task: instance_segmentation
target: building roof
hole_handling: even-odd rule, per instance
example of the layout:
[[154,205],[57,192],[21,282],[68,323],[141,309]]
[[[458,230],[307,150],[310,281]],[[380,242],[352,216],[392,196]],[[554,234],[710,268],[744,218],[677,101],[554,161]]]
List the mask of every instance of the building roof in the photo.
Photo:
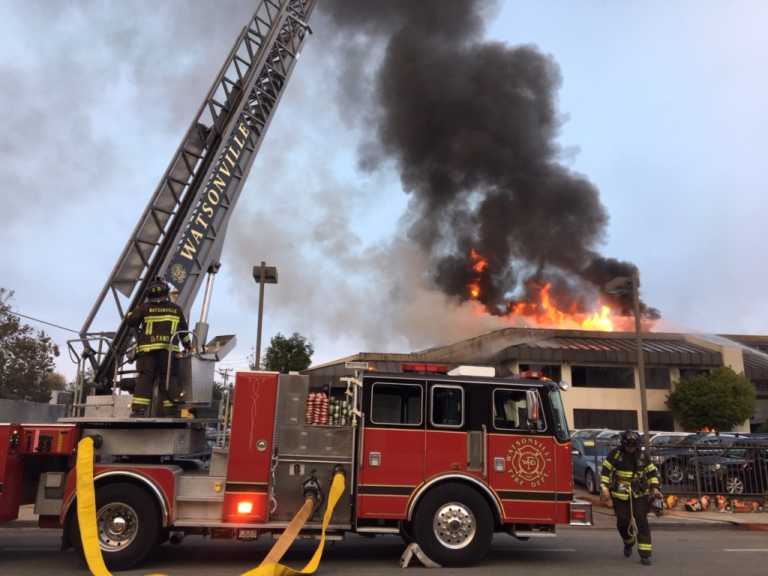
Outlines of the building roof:
[[[496,361],[519,360],[541,363],[553,363],[570,362],[593,363],[633,364],[637,357],[636,342],[632,333],[614,333],[604,336],[591,332],[586,336],[573,334],[553,337],[512,345],[498,353]],[[723,362],[721,353],[713,349],[688,342],[683,336],[671,334],[644,335],[642,344],[645,362],[650,365],[701,366],[720,366]]]
[[[328,373],[343,370],[345,361],[367,361],[376,365],[377,369],[399,371],[399,364],[406,362],[436,362],[455,365],[462,364],[499,364],[509,361],[522,361],[530,363],[585,363],[634,364],[636,360],[635,334],[631,332],[607,332],[576,330],[517,328],[509,327],[444,346],[436,347],[412,353],[361,353],[311,367],[308,372],[320,371]],[[724,365],[719,345],[704,338],[674,333],[643,333],[644,358],[648,365],[665,366],[689,366],[712,367]],[[748,359],[745,353],[745,364],[751,366],[763,361],[768,375],[768,356]],[[768,346],[768,336],[764,341]]]

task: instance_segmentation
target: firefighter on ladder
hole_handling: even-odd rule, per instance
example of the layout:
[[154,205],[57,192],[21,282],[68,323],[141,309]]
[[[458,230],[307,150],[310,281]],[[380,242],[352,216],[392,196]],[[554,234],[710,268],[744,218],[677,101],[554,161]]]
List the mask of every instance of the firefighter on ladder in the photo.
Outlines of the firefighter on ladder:
[[647,516],[651,509],[651,496],[660,497],[658,473],[656,467],[640,449],[640,438],[637,432],[627,430],[621,434],[620,447],[612,451],[603,462],[601,473],[601,500],[606,501],[612,499],[617,522],[617,528],[623,540],[625,557],[630,557],[636,541],[642,565],[650,565],[652,552],[651,537]]
[[[126,323],[138,329],[136,356],[138,376],[131,407],[131,417],[149,417],[155,381],[159,378],[158,388],[162,399],[162,415],[168,417],[178,416],[178,395],[175,377],[178,373],[178,356],[180,352],[178,342],[170,342],[175,333],[182,332],[180,339],[187,351],[191,345],[191,339],[182,309],[169,298],[169,288],[166,282],[158,277],[150,284],[146,302],[128,314]],[[171,377],[167,378],[169,355],[171,355]],[[166,378],[170,387],[166,390]]]

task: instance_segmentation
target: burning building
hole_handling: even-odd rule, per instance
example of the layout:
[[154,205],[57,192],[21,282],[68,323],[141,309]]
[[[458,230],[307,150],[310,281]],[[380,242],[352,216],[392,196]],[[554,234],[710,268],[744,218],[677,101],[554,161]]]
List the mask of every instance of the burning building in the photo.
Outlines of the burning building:
[[[570,388],[563,396],[569,426],[573,428],[591,428],[638,429],[640,422],[636,341],[632,332],[510,327],[448,345],[406,354],[361,353],[310,368],[309,373],[319,377],[334,377],[351,374],[345,367],[347,361],[367,362],[378,371],[400,372],[402,363],[429,362],[446,364],[450,368],[464,364],[494,366],[499,377],[529,370],[540,371],[552,379],[570,384]],[[727,365],[750,378],[757,388],[758,402],[751,422],[743,425],[740,431],[748,431],[750,426],[768,422],[768,354],[768,336],[735,336],[707,338],[698,335],[660,332],[643,334],[643,344],[650,430],[671,431],[678,428],[666,406],[666,397],[680,379]]]

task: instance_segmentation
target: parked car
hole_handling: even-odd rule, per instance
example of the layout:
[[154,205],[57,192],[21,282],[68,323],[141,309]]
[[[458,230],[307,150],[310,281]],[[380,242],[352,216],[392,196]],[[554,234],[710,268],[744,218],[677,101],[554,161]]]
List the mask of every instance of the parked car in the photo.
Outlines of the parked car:
[[680,484],[687,479],[689,460],[693,457],[699,457],[720,454],[736,440],[736,436],[732,434],[696,433],[684,437],[675,443],[670,443],[666,446],[660,446],[652,447],[651,458],[659,470],[663,484]]
[[573,438],[577,438],[581,439],[590,438],[595,436],[599,433],[605,429],[595,428],[586,428],[582,429],[573,430],[571,436]]
[[703,492],[738,494],[764,494],[768,489],[768,439],[743,438],[738,438],[728,447],[718,453],[713,452],[695,456],[689,459],[687,469],[687,477],[689,481],[697,483],[697,488]]
[[671,446],[676,444],[686,437],[691,435],[691,433],[683,432],[656,432],[650,431],[651,437],[649,443],[652,448],[659,447]]
[[588,492],[596,495],[599,491],[599,483],[600,471],[603,461],[617,444],[614,440],[614,434],[617,439],[619,433],[615,431],[602,431],[592,437],[572,439],[572,450],[573,478],[575,483],[584,485]]

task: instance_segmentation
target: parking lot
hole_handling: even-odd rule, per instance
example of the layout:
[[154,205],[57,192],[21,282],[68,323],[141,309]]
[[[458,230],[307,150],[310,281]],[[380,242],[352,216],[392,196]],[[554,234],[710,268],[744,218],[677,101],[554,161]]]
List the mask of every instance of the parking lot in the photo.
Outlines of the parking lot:
[[[765,507],[764,496],[768,489],[768,435],[760,434],[700,433],[696,434],[674,433],[651,433],[650,444],[650,458],[658,467],[663,493],[682,497],[721,496],[720,507],[727,505],[724,499],[743,499],[761,508]],[[581,430],[573,433],[573,471],[575,484],[585,487],[589,492],[596,493],[603,459],[618,445],[619,431],[611,430]]]

